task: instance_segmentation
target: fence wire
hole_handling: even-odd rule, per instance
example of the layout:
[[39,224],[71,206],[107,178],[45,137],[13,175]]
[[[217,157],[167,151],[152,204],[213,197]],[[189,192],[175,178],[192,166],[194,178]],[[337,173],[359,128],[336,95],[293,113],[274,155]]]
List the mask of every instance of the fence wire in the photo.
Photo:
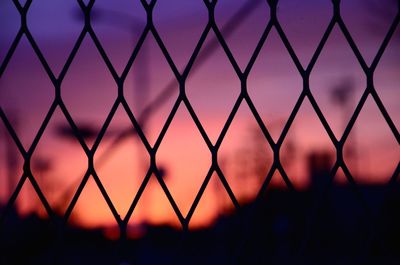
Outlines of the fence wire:
[[[325,188],[329,187],[337,171],[341,169],[357,196],[363,201],[356,182],[343,157],[343,149],[355,123],[368,97],[372,98],[390,129],[398,144],[400,144],[400,134],[384,105],[374,85],[374,73],[400,21],[400,2],[396,15],[371,64],[367,64],[342,18],[340,10],[340,0],[332,0],[332,17],[309,63],[304,68],[285,33],[277,16],[277,8],[278,0],[250,1],[242,10],[245,14],[255,2],[269,6],[270,18],[249,61],[244,69],[240,67],[226,41],[226,36],[235,29],[231,25],[220,29],[215,22],[215,10],[218,0],[204,0],[204,5],[208,12],[208,21],[183,71],[179,71],[163,41],[153,21],[153,11],[157,1],[140,1],[147,15],[147,22],[122,74],[118,74],[92,27],[91,12],[96,0],[85,2],[81,0],[77,1],[84,16],[84,25],[80,34],[59,75],[54,73],[30,31],[26,16],[33,0],[27,0],[25,4],[12,0],[21,17],[21,25],[0,67],[0,79],[21,40],[25,36],[35,53],[54,87],[55,97],[30,147],[25,149],[4,110],[0,106],[0,117],[23,158],[23,173],[1,216],[1,224],[13,206],[25,182],[30,181],[51,220],[59,224],[59,219],[46,198],[31,169],[31,158],[56,109],[61,110],[87,158],[88,167],[62,219],[63,225],[67,223],[82,191],[90,178],[94,180],[112,213],[120,230],[121,238],[126,238],[128,223],[150,179],[154,176],[157,180],[171,205],[184,231],[186,231],[212,175],[216,174],[227,192],[232,202],[237,209],[241,207],[225,176],[217,159],[221,144],[241,105],[247,104],[258,125],[273,151],[273,163],[258,193],[257,201],[261,202],[261,197],[268,187],[275,172],[279,172],[288,188],[295,193],[296,189],[281,163],[280,152],[283,143],[305,99],[307,98],[334,146],[336,151],[336,159],[330,173],[330,181]],[[321,110],[310,88],[309,81],[315,65],[335,25],[340,29],[363,71],[367,81],[364,91],[341,137],[336,137]],[[85,37],[90,38],[95,45],[113,78],[118,90],[118,95],[91,149],[87,144],[82,133],[71,116],[61,95],[61,88],[65,77]],[[263,121],[248,92],[247,80],[255,62],[273,27],[276,30],[303,81],[302,91],[279,137],[275,142]],[[157,152],[180,105],[185,106],[208,148],[212,158],[212,162],[207,174],[186,216],[183,215],[165,182],[156,161]],[[150,165],[125,217],[120,216],[101,181],[94,166],[94,156],[117,110],[121,106],[127,114],[135,130],[121,133],[117,138],[117,142],[126,135],[134,133],[139,137],[150,157]],[[241,83],[241,91],[214,145],[210,139],[198,117],[186,93],[186,82],[201,49],[211,49],[216,46],[221,46]],[[124,95],[124,87],[128,74],[140,51],[146,38],[150,33],[154,38],[176,79],[179,85],[179,93],[164,125],[154,145],[150,144],[143,131],[144,123],[154,110],[154,106],[162,103],[168,96],[172,86],[168,85],[162,94],[151,104],[147,106],[139,117],[134,115]],[[400,163],[398,163],[387,186],[389,187],[396,182],[400,171]],[[207,46],[204,42],[211,31],[215,34],[216,40]],[[314,208],[321,207],[317,199]],[[307,237],[303,245],[307,244]]]

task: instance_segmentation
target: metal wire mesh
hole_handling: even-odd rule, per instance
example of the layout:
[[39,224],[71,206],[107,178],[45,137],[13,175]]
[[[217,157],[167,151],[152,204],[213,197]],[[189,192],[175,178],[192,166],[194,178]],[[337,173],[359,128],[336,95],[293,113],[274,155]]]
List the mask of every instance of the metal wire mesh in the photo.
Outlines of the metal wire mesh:
[[[340,9],[340,0],[332,0],[332,17],[309,63],[303,68],[277,17],[277,0],[269,0],[264,3],[270,8],[270,18],[249,61],[244,69],[239,66],[215,20],[215,9],[217,1],[204,0],[205,7],[208,11],[208,21],[183,71],[179,71],[157,30],[153,22],[153,10],[157,1],[140,1],[147,15],[147,23],[121,75],[118,74],[92,27],[91,14],[95,1],[91,0],[86,4],[81,0],[77,0],[84,16],[84,25],[80,34],[59,75],[55,75],[29,29],[26,17],[33,0],[28,0],[24,5],[14,0],[15,6],[19,12],[21,20],[20,28],[0,67],[0,77],[2,76],[22,37],[26,37],[40,61],[54,87],[55,97],[30,147],[25,149],[4,110],[0,107],[0,116],[3,122],[24,160],[23,173],[1,217],[1,222],[13,206],[25,182],[29,180],[40,199],[49,217],[58,223],[58,219],[31,170],[31,158],[56,109],[60,109],[68,122],[87,157],[88,165],[86,172],[63,217],[63,223],[66,224],[88,180],[92,178],[99,188],[119,227],[122,239],[126,237],[128,222],[150,179],[155,176],[179,220],[184,231],[186,231],[212,175],[216,174],[223,185],[235,207],[239,209],[240,205],[225,176],[217,159],[221,144],[241,104],[247,104],[270,146],[273,151],[273,163],[258,193],[258,201],[268,187],[275,172],[278,171],[289,189],[296,193],[296,189],[281,163],[280,149],[303,102],[307,97],[336,150],[336,160],[330,172],[331,180],[328,187],[339,169],[343,171],[355,193],[359,194],[358,187],[343,157],[343,149],[355,123],[368,97],[373,99],[399,145],[400,135],[374,86],[374,73],[400,21],[400,8],[371,64],[367,64],[341,16]],[[367,81],[365,89],[341,137],[336,137],[321,110],[310,88],[309,79],[317,61],[335,25],[340,29],[363,71]],[[99,52],[114,80],[118,90],[118,95],[92,147],[89,147],[65,104],[61,94],[61,88],[64,79],[85,37],[90,37]],[[272,28],[276,30],[303,80],[302,91],[277,141],[272,138],[248,92],[247,80],[254,64]],[[96,172],[94,165],[94,156],[117,110],[120,106],[124,109],[135,129],[135,134],[140,138],[150,157],[150,165],[125,217],[120,216]],[[163,178],[156,161],[157,152],[180,105],[185,106],[208,148],[212,158],[212,163],[187,215],[183,215],[174,199]],[[240,81],[241,91],[231,111],[215,144],[212,143],[186,94],[186,81],[210,31],[214,32],[218,42],[215,44],[221,46]],[[124,96],[124,86],[129,72],[148,34],[153,35],[179,85],[179,94],[167,119],[154,145],[150,144],[142,129],[143,121],[153,111],[149,105],[140,117],[135,117]],[[396,167],[389,182],[388,187],[396,182],[400,171],[400,162]],[[162,101],[163,95],[157,100]],[[314,206],[318,207],[318,200]]]

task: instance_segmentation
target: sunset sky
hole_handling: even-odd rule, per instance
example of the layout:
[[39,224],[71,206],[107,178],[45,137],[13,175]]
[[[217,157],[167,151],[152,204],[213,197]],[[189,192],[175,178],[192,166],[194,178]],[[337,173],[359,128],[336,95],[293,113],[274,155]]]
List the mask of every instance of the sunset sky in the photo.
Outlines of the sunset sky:
[[[335,26],[311,74],[310,81],[311,90],[334,133],[339,139],[366,86],[366,77],[338,26]],[[25,148],[29,148],[54,98],[54,88],[28,41],[23,37],[0,80],[0,105],[13,124]],[[273,27],[257,59],[248,79],[249,93],[259,113],[276,142],[301,92],[302,79],[275,29]],[[157,166],[166,169],[165,182],[185,217],[211,165],[211,155],[185,106],[181,104],[162,142],[157,155]],[[99,132],[117,96],[117,86],[90,37],[87,34],[62,83],[62,98],[78,127],[89,124]],[[86,170],[87,160],[79,142],[57,136],[57,129],[68,124],[58,107],[32,157],[33,173],[51,206],[65,210]],[[118,133],[133,125],[121,105],[116,113],[96,154],[95,159],[106,153],[107,159],[100,164],[95,164],[96,171],[119,213],[124,217],[147,171],[149,164],[148,154],[138,137],[131,135],[110,150],[110,145]],[[215,143],[240,92],[240,81],[220,45],[207,59],[200,63],[195,62],[186,84],[187,95],[211,141]],[[369,97],[350,135],[347,145],[356,149],[357,158],[347,162],[358,183],[384,183],[389,179],[400,160],[400,147],[373,99]],[[252,176],[252,162],[244,161],[261,153],[266,173],[272,162],[272,151],[265,139],[259,136],[261,132],[246,102],[242,103],[219,151],[219,163],[240,203],[256,195],[264,176],[253,176],[246,183],[245,189],[239,175]],[[76,1],[34,1],[28,12],[28,27],[55,75],[59,74],[83,27],[80,8]],[[105,1],[97,0],[93,9],[92,26],[117,72],[121,74],[146,23],[146,15],[139,1]],[[154,24],[178,69],[183,71],[207,22],[207,9],[202,1],[158,0],[154,12]],[[332,5],[330,0],[297,1],[281,0],[278,6],[278,19],[303,67],[307,66],[332,16]],[[305,159],[310,152],[328,150],[334,155],[335,149],[307,98],[303,103],[285,140],[281,156],[286,170],[296,188],[303,189],[309,185]],[[124,86],[125,97],[135,115],[140,116],[141,110],[158,95],[174,76],[153,36],[149,34],[130,71]],[[371,63],[396,13],[395,1],[382,1],[342,0],[342,16],[368,65]],[[374,77],[375,87],[395,125],[399,128],[400,118],[400,49],[400,30],[398,27],[380,62]],[[232,35],[227,37],[226,41],[241,69],[245,68],[269,19],[269,10],[264,0],[245,20],[239,21]],[[177,219],[157,180],[152,178],[131,218],[131,224],[139,224],[145,220],[154,223],[177,223]],[[89,180],[73,212],[73,220],[84,226],[91,227],[111,224],[114,219],[94,181]],[[215,174],[209,184],[190,225],[201,226],[209,224],[218,213],[233,206]],[[1,36],[0,41],[0,61],[2,62],[19,27],[20,16],[11,1],[0,1]],[[144,131],[151,145],[155,142],[178,95],[177,81],[175,93],[150,116]],[[11,139],[5,132],[5,126],[0,121],[0,201],[4,202],[8,199],[7,182],[7,148]],[[219,0],[216,9],[216,22],[221,30],[246,1]],[[17,201],[17,206],[23,214],[38,210],[38,205],[31,184],[27,180]],[[341,107],[332,100],[333,89],[344,84],[353,89],[347,107]],[[283,186],[280,174],[274,174],[272,185]],[[286,160],[282,157],[293,144],[294,156]],[[22,163],[13,173],[17,179],[22,175]],[[215,38],[214,32],[209,32],[205,45]],[[47,170],[40,169],[39,164],[48,164]],[[89,148],[94,141],[88,141]]]

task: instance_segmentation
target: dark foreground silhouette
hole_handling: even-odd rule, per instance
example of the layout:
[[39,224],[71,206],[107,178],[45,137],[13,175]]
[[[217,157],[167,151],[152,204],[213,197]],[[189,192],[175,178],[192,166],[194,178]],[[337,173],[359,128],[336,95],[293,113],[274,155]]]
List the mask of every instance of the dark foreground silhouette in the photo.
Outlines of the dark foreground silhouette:
[[244,205],[239,211],[221,216],[213,227],[193,231],[183,232],[167,226],[147,226],[144,235],[140,238],[113,241],[106,238],[102,230],[86,230],[70,227],[58,227],[52,222],[33,216],[21,219],[15,211],[8,214],[1,230],[0,264],[400,264],[400,185],[396,184],[388,190],[387,186],[359,186],[356,190],[349,185],[332,187],[324,191],[314,188],[301,192],[270,189],[261,200]]

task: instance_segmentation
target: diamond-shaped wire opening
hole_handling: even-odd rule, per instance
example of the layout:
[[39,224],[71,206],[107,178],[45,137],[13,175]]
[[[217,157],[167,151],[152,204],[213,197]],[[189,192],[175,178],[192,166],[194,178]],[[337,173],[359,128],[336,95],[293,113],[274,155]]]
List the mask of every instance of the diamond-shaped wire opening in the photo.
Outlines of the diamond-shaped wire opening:
[[266,176],[272,165],[273,159],[273,153],[259,126],[255,120],[253,115],[246,103],[242,103],[237,113],[222,142],[219,152],[218,162],[229,184],[237,198],[240,204],[245,204],[254,200]]
[[[234,104],[240,92],[240,82],[236,76],[236,74],[223,49],[218,42],[214,33],[210,32],[207,36],[205,42],[200,51],[186,82],[186,92],[189,100],[209,137],[215,143]],[[205,59],[207,55],[207,51],[206,47],[216,42],[217,47],[214,50],[211,58]]]
[[95,140],[106,118],[110,111],[117,96],[117,87],[112,77],[103,61],[92,40],[87,36],[83,41],[69,69],[61,86],[61,92],[63,101],[81,133],[85,138],[86,143],[91,146]]
[[[309,100],[305,99],[303,102],[301,107],[295,118],[293,123],[282,145],[281,160],[283,167],[287,172],[291,181],[297,188],[306,189],[311,185],[313,181],[319,182],[319,179],[312,179],[312,170],[313,166],[320,167],[328,174],[333,166],[335,158],[335,151],[330,139],[326,133],[318,118],[315,114]],[[315,176],[320,177],[328,178],[328,176]],[[321,180],[325,184],[327,180]],[[314,159],[317,164],[313,164]],[[302,141],[297,140],[302,138]]]
[[180,106],[175,116],[170,125],[157,153],[157,165],[165,171],[164,179],[179,208],[183,215],[186,215],[190,208],[192,202],[211,165],[211,157],[208,149],[196,127],[189,114],[184,106]]
[[146,150],[136,132],[123,108],[119,106],[104,136],[94,157],[94,167],[107,192],[114,203],[119,214],[123,217],[126,215],[133,199],[137,193],[144,176],[150,165],[149,156]]
[[[397,145],[396,140],[372,98],[368,97],[359,116],[350,133],[344,147],[344,159],[349,169],[357,183],[370,185],[382,183],[388,183],[397,165],[400,154],[400,147]],[[378,153],[379,155],[374,155]]]
[[[302,81],[301,76],[298,72],[288,52],[277,33],[276,29],[272,28],[255,62],[248,79],[248,91],[253,102],[268,129],[275,141],[278,139],[287,120],[300,94],[302,86]],[[280,104],[284,101],[285,105]]]
[[310,78],[310,88],[324,115],[324,116],[338,139],[341,136],[366,86],[366,77],[355,56],[338,26],[335,26],[330,34],[328,39],[312,71]]
[[137,119],[149,142],[153,145],[158,137],[165,122],[178,96],[178,83],[173,74],[168,64],[153,35],[149,34],[144,41],[140,50],[129,72],[124,87],[124,91],[125,99],[128,103],[133,113]]

